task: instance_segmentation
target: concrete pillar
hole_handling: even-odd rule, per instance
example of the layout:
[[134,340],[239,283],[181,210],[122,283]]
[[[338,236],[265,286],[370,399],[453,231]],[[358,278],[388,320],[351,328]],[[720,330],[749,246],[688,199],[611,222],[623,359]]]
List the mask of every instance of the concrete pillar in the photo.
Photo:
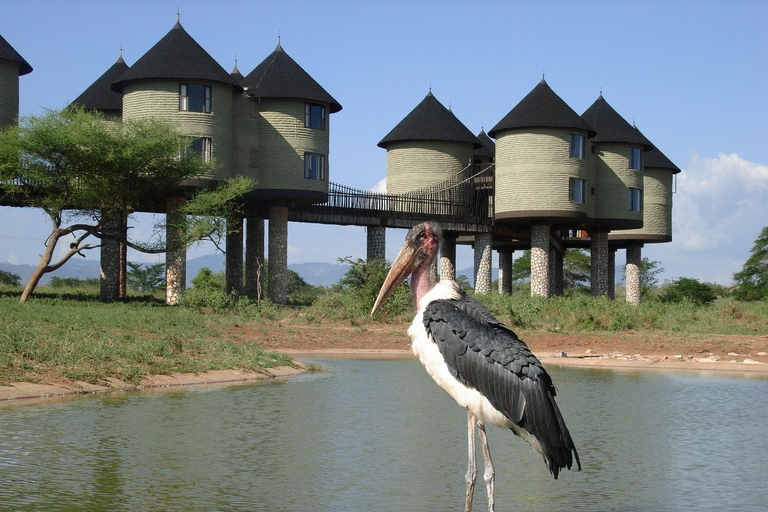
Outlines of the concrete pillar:
[[509,294],[513,291],[511,287],[512,279],[513,251],[509,250],[498,251],[499,259],[499,264],[498,287],[499,294]]
[[369,262],[375,259],[386,259],[386,227],[382,226],[369,226],[366,228],[367,234],[367,261]]
[[492,235],[489,233],[478,233],[475,235],[474,252],[474,289],[476,293],[488,293],[491,291],[492,277]]
[[550,275],[552,276],[551,287],[551,295],[556,296],[562,296],[564,292],[564,253],[557,250],[552,246],[550,249],[550,260],[551,264],[550,269]]
[[[127,250],[128,248],[125,242],[120,242],[119,247],[119,297],[123,298],[127,297]],[[127,233],[128,217],[127,212],[122,212],[121,217],[120,237],[124,239],[127,238]]]
[[616,249],[609,247],[608,256],[608,267],[609,279],[608,298],[613,301],[615,300],[615,263]]
[[186,274],[186,248],[181,241],[183,216],[178,210],[185,202],[184,198],[175,197],[167,199],[166,208],[166,305],[177,305],[185,290]]
[[288,207],[271,207],[269,210],[269,224],[268,255],[269,259],[268,278],[268,297],[274,302],[278,304],[287,304],[287,255],[288,225],[287,223]]
[[609,263],[608,232],[599,231],[590,231],[591,239],[591,290],[593,296],[603,296],[607,297],[609,292],[609,276],[608,267]]
[[[120,242],[116,238],[101,238],[100,245],[100,300],[103,302],[111,302],[119,299],[120,295]],[[117,238],[120,234],[122,223],[121,214],[103,212],[101,216],[101,224],[103,233]]]
[[626,291],[626,302],[633,305],[639,305],[641,301],[641,282],[640,275],[641,253],[641,245],[632,245],[627,247],[626,252],[626,265],[625,269]]
[[225,242],[226,246],[225,271],[225,290],[228,295],[240,296],[243,292],[243,218],[238,216],[227,220],[226,228],[227,230]]
[[245,273],[245,293],[248,298],[255,299],[261,299],[264,295],[263,291],[264,257],[264,219],[257,217],[247,217],[246,224]]
[[440,267],[439,271],[441,279],[455,280],[456,276],[455,272],[456,250],[456,240],[454,236],[444,234],[440,241],[440,245],[439,249],[440,255]]
[[532,225],[531,230],[531,296],[550,297],[549,259],[550,247],[550,229],[549,225]]

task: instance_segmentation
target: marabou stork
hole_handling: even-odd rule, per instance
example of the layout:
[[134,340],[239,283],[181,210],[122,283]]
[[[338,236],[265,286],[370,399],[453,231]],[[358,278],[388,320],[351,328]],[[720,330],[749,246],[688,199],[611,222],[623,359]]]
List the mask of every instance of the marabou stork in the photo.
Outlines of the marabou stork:
[[412,228],[381,289],[372,310],[371,316],[410,274],[412,295],[417,312],[408,333],[412,339],[411,348],[436,383],[467,411],[468,443],[469,462],[466,477],[465,511],[471,511],[477,469],[475,457],[475,428],[479,433],[485,466],[484,478],[487,488],[490,512],[494,510],[494,471],[484,425],[490,423],[502,428],[508,428],[543,456],[545,464],[556,480],[562,468],[572,468],[573,458],[581,471],[578,454],[555,400],[556,391],[551,379],[541,363],[511,329],[499,322],[486,307],[466,295],[453,280],[442,280],[431,288],[429,267],[438,252],[438,229],[424,222]]

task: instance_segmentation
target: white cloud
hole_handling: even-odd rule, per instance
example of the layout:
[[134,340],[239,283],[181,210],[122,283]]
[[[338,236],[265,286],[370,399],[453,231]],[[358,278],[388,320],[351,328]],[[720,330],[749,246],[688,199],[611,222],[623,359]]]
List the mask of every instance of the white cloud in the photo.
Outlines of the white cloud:
[[735,154],[720,154],[716,159],[702,158],[695,154],[690,163],[678,176],[677,192],[674,196],[673,213],[673,243],[654,247],[651,258],[660,259],[668,277],[693,277],[725,284],[731,284],[733,273],[739,270],[748,257],[753,244],[761,229],[768,224],[768,165],[748,161]]
[[385,193],[387,192],[386,181],[386,177],[382,179],[370,189],[372,192],[381,193]]

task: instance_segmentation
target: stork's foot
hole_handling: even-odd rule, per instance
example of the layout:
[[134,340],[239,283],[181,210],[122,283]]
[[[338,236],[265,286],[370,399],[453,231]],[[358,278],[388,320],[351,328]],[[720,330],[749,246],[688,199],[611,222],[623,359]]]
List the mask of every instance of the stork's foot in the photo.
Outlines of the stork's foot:
[[484,423],[478,423],[477,427],[478,427],[483,453],[484,463],[484,479],[486,484],[488,500],[488,508],[489,512],[495,512],[495,498],[494,494],[495,490],[495,469],[491,457],[490,450],[486,434]]

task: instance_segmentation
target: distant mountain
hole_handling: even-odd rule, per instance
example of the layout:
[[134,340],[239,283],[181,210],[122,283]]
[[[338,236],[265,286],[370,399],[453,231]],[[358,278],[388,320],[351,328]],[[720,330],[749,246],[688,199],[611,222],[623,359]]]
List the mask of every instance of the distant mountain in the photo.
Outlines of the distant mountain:
[[[46,274],[42,277],[40,284],[45,285],[50,281],[51,277],[56,276],[62,278],[77,278],[81,279],[92,278],[99,278],[100,272],[99,273],[100,266],[98,260],[78,259],[73,258],[60,268],[54,272]],[[18,275],[20,278],[22,285],[27,282],[36,268],[36,266],[27,264],[17,265],[5,262],[0,262],[0,269]]]

